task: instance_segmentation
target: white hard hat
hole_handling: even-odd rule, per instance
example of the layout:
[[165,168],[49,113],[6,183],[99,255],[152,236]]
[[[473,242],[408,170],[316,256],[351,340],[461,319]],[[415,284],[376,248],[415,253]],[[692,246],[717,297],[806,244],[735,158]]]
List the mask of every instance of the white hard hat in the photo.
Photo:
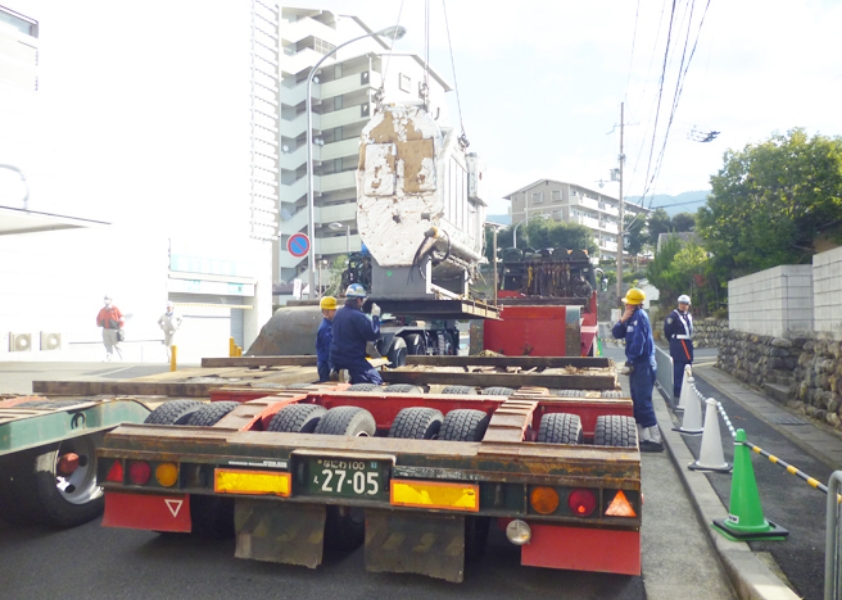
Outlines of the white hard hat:
[[687,295],[680,295],[678,299],[678,303],[680,304],[684,303],[689,305],[691,304],[691,300],[689,296]]
[[367,294],[365,288],[361,285],[357,283],[352,283],[354,284],[349,285],[344,295],[349,298],[366,298]]
[[174,305],[175,304],[171,301],[168,301],[166,304],[167,307],[173,307]]

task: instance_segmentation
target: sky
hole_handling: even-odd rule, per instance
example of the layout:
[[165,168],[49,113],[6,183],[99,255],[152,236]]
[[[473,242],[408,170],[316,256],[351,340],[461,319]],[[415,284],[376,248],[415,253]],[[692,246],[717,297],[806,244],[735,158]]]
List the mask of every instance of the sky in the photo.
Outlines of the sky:
[[[502,197],[539,179],[550,178],[597,189],[617,165],[620,151],[620,105],[624,102],[625,195],[672,194],[709,188],[709,178],[723,165],[723,154],[796,127],[831,136],[840,135],[838,100],[842,95],[842,56],[834,44],[842,25],[842,2],[807,0],[599,0],[589,2],[521,0],[515,3],[494,3],[478,0],[430,1],[429,51],[433,67],[457,86],[463,126],[472,148],[488,165],[489,214],[505,213],[509,205]],[[95,179],[116,190],[127,181],[107,166],[120,160],[104,149],[105,133],[117,130],[140,144],[127,159],[138,161],[145,192],[126,196],[134,204],[152,196],[157,177],[163,186],[181,186],[173,161],[193,159],[168,154],[167,143],[151,138],[158,112],[174,105],[192,117],[184,131],[195,135],[215,119],[199,106],[182,106],[168,94],[188,65],[192,76],[211,77],[214,66],[201,61],[224,61],[226,36],[203,30],[202,2],[153,0],[142,5],[102,0],[80,0],[71,4],[57,0],[6,0],[3,4],[42,21],[40,79],[48,133],[45,157],[77,184]],[[426,54],[423,0],[325,0],[295,2],[289,6],[316,7],[359,16],[375,31],[399,22],[409,33],[396,43],[396,51]],[[150,99],[150,113],[129,115],[118,107],[121,96],[139,93]],[[118,67],[142,75],[143,89],[109,84]],[[146,59],[159,60],[163,51],[176,72],[154,72],[144,66]],[[684,52],[685,77],[665,143],[666,132]],[[119,41],[129,26],[136,29],[131,50],[121,48]],[[721,132],[710,144],[690,140],[691,133]],[[460,123],[455,93],[450,95],[451,122]],[[100,201],[91,201],[91,213],[102,208],[105,185],[98,183]],[[660,86],[671,13],[673,20],[663,82]],[[619,184],[606,182],[601,191],[616,196]],[[180,43],[163,46],[158,41],[175,36]],[[443,17],[446,4],[453,53]],[[212,54],[201,51],[209,41],[215,45]]]

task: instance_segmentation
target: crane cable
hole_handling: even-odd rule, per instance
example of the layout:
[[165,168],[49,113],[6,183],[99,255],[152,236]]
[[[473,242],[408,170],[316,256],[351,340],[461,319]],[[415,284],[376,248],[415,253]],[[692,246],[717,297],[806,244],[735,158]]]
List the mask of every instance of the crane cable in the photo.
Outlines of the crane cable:
[[461,108],[461,104],[458,84],[456,76],[455,63],[449,27],[449,23],[447,15],[446,0],[442,0],[443,9],[449,49],[455,90],[460,124],[461,134],[459,140],[463,147],[466,148],[470,145],[465,131]]
[[386,83],[391,58],[393,53],[394,46],[397,39],[398,29],[400,23],[405,0],[401,0],[397,20],[395,24],[395,28],[388,54],[386,56],[386,61],[384,67],[380,86],[375,95],[377,113],[381,109],[383,100],[385,95],[385,81]]

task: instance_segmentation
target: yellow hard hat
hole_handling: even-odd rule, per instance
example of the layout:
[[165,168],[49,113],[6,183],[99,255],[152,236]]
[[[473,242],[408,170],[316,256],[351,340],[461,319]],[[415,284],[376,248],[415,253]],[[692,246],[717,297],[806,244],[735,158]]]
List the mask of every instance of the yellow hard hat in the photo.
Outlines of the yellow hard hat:
[[626,295],[622,300],[623,303],[634,305],[639,305],[643,303],[645,299],[645,295],[643,291],[639,289],[635,288],[631,288]]
[[337,305],[336,298],[332,296],[324,296],[320,301],[320,309],[325,310],[337,310]]

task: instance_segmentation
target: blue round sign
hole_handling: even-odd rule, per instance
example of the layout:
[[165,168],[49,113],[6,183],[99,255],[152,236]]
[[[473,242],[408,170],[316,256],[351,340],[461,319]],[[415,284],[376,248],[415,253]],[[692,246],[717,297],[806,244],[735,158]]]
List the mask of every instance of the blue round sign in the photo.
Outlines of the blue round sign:
[[288,253],[297,258],[301,258],[307,255],[310,250],[310,241],[308,236],[302,233],[295,233],[288,239],[287,246]]

